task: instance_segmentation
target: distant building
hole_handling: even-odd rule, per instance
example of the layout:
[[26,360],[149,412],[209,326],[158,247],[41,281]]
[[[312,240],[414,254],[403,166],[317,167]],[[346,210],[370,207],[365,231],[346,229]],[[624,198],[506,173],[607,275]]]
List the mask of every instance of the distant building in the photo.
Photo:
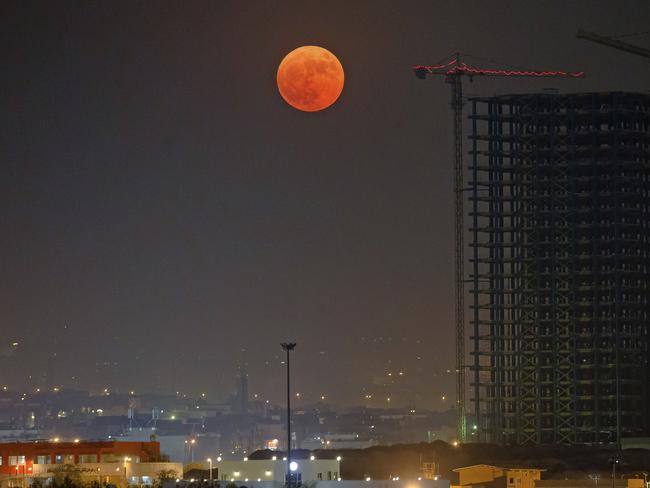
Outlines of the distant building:
[[0,443],[0,487],[23,487],[35,479],[52,479],[58,472],[69,471],[76,472],[84,481],[94,481],[122,486],[131,485],[151,485],[155,482],[159,472],[164,470],[176,472],[181,477],[183,469],[182,464],[162,462],[159,443],[155,442],[82,441],[76,442],[35,441],[28,442]]
[[649,358],[650,291],[650,94],[610,92],[569,94],[524,94],[472,99],[470,179],[471,250],[472,383],[476,423],[474,439],[505,444],[538,444],[621,443],[622,438],[650,435],[650,365]]
[[[596,481],[592,479],[551,479],[535,481],[535,488],[595,488],[597,485]],[[614,480],[603,478],[601,483],[609,488],[644,488],[644,478],[626,478],[628,479],[619,478]]]
[[[471,488],[593,488],[599,484],[593,479],[555,479],[541,480],[541,474],[545,469],[529,468],[509,468],[482,464],[453,469],[459,476],[459,484],[450,488],[458,488],[462,487]],[[644,480],[640,478],[628,478],[630,479],[603,480],[603,485],[615,488],[644,488]]]
[[535,481],[541,479],[541,472],[546,470],[533,468],[508,468],[482,464],[453,469],[459,476],[459,486],[463,487],[484,488],[535,488]]
[[323,449],[332,449],[336,450],[341,449],[364,449],[372,446],[376,444],[374,440],[366,438],[361,438],[357,433],[352,433],[348,434],[317,434],[300,442],[300,449],[312,450]]
[[238,376],[238,385],[236,397],[236,409],[237,413],[243,414],[248,413],[249,407],[248,403],[249,401],[248,376],[245,371],[241,370]]
[[[213,459],[213,478],[225,481],[245,482],[264,481],[268,482],[272,481],[284,483],[287,470],[287,461],[282,459],[267,459],[263,460],[226,460],[218,461]],[[295,471],[298,475],[298,479],[304,483],[315,481],[337,481],[340,477],[340,462],[335,459],[295,459]],[[209,473],[209,463],[202,463],[201,467]]]

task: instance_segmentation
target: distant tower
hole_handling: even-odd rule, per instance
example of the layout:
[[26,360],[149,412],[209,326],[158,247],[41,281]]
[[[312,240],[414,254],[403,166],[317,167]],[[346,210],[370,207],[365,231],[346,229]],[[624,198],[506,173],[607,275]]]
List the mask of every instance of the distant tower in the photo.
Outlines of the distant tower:
[[476,423],[471,431],[477,440],[509,444],[619,444],[622,437],[650,436],[650,368],[649,364],[650,284],[650,95],[614,92],[610,93],[510,95],[472,100],[472,157],[470,186],[472,249],[473,381]]
[[238,383],[236,409],[238,413],[248,413],[248,401],[249,397],[248,386],[248,376],[246,372],[240,368],[238,376]]
[[[52,392],[53,388],[56,386],[55,377],[56,362],[57,356],[57,352],[55,351],[48,355],[47,359],[45,379],[45,387],[48,392]],[[56,341],[55,344],[56,347]]]

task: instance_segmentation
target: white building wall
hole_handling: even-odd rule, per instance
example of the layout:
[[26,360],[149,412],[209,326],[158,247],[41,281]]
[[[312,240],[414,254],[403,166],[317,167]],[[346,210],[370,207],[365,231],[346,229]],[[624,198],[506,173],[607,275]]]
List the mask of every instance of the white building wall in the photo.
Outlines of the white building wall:
[[[252,460],[244,461],[224,460],[213,463],[214,477],[223,480],[234,480],[238,482],[251,482],[259,480],[264,481],[275,481],[284,483],[287,470],[287,461],[279,460]],[[294,460],[298,465],[297,471],[301,474],[302,482],[315,481],[320,479],[327,480],[329,476],[336,480],[340,475],[340,462],[336,460],[310,459]],[[203,469],[209,470],[209,463],[202,463]]]
[[[326,481],[311,481],[303,483],[306,488],[450,488],[450,481],[441,479],[435,480],[412,480],[407,479],[394,481],[388,480],[370,480],[372,481],[358,480]],[[258,482],[255,480],[247,482],[237,482],[238,487],[246,486],[246,488],[284,488],[284,481],[264,481]],[[187,481],[178,484],[171,482],[164,484],[163,488],[182,488],[187,488]]]

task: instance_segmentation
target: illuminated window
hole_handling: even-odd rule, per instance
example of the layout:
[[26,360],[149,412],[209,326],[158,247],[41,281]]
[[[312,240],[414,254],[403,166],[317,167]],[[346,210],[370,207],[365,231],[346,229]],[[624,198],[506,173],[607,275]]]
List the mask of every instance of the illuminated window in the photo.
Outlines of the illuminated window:
[[57,455],[55,455],[55,464],[63,464],[64,460],[64,456],[59,454]]
[[21,455],[17,456],[9,456],[9,465],[13,466],[26,464],[25,463],[25,457],[24,455]]
[[0,466],[4,465],[3,464],[3,459],[1,455],[0,457]]
[[51,457],[48,455],[39,455],[38,457],[37,455],[34,463],[37,464],[51,464]]
[[81,454],[83,455],[79,455],[79,463],[97,463],[98,461],[98,456],[95,454]]

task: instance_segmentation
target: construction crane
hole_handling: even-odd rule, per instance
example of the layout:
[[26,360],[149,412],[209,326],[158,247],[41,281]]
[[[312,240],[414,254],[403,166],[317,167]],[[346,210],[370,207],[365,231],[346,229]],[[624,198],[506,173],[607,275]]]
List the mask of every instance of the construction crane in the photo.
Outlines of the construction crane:
[[576,34],[576,38],[584,39],[616,49],[620,50],[646,58],[650,60],[650,49],[645,48],[638,46],[610,37],[604,36],[594,33],[585,31],[581,29]]
[[490,69],[478,68],[468,64],[462,60],[459,52],[439,64],[430,66],[424,65],[412,66],[413,71],[418,78],[424,79],[429,75],[443,76],[451,88],[451,105],[453,117],[453,146],[454,160],[453,164],[454,222],[454,305],[456,369],[456,403],[457,413],[456,426],[458,443],[466,441],[465,370],[465,357],[464,282],[464,221],[463,198],[464,186],[462,142],[463,132],[463,99],[462,80],[465,76],[471,81],[476,77],[486,76],[497,77],[563,78],[584,78],[584,72]]

